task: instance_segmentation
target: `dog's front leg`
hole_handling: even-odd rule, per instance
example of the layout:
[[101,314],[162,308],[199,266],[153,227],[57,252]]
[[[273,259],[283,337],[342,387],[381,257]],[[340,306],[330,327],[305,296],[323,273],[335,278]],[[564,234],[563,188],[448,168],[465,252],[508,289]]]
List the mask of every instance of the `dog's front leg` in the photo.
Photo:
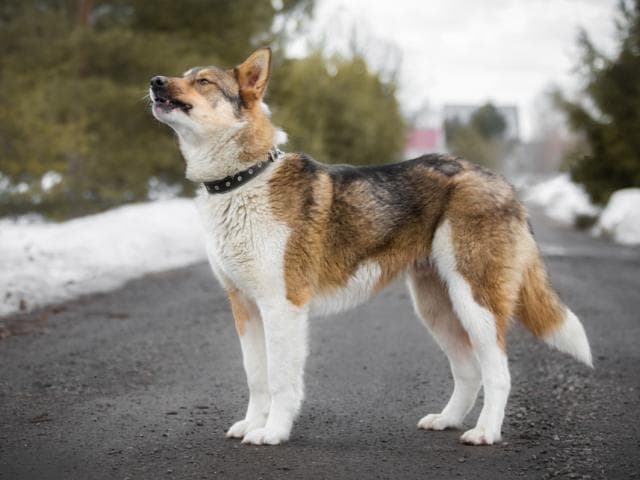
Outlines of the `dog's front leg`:
[[267,355],[269,390],[271,401],[268,418],[265,426],[251,431],[244,436],[243,443],[275,445],[288,440],[295,419],[302,403],[304,393],[303,374],[308,350],[307,341],[307,310],[291,305],[287,300],[277,303],[269,302],[259,305],[264,324]]
[[249,400],[245,418],[233,424],[226,434],[227,438],[242,438],[249,431],[263,427],[266,423],[270,405],[270,398],[268,386],[267,363],[263,322],[256,305],[235,289],[229,289],[228,294],[242,349],[243,362],[249,390]]

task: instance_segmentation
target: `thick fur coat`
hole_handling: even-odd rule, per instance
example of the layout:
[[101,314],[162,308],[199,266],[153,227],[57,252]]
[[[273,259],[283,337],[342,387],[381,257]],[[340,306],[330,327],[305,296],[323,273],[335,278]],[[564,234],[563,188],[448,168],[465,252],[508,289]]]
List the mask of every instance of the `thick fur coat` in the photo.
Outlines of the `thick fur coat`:
[[[285,154],[240,187],[221,194],[209,194],[203,187],[196,199],[205,231],[208,255],[214,274],[227,291],[241,345],[250,398],[245,418],[232,425],[227,434],[251,444],[277,444],[287,440],[303,399],[303,377],[307,348],[307,317],[341,311],[365,301],[399,275],[406,277],[417,314],[449,358],[455,388],[443,411],[426,415],[417,423],[420,428],[436,430],[459,427],[473,406],[480,388],[484,388],[484,404],[475,427],[462,434],[462,442],[477,445],[499,442],[510,383],[505,337],[510,320],[517,317],[537,337],[591,366],[590,347],[582,325],[551,288],[528,223],[527,214],[511,186],[503,178],[460,158],[434,154],[404,162],[373,167],[332,166],[321,164],[302,154]],[[263,99],[270,73],[270,50],[261,48],[236,68],[195,67],[180,77],[153,77],[150,92],[155,117],[175,130],[186,164],[186,177],[195,182],[209,182],[250,172],[251,166],[264,161],[282,134],[272,123]]]

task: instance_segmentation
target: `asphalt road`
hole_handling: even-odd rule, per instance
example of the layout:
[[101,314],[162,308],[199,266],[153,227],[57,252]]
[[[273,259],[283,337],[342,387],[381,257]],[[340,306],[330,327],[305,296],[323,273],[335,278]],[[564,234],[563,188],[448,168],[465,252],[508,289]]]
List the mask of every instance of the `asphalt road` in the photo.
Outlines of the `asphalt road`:
[[[227,302],[205,264],[135,280],[116,292],[90,296],[57,307],[16,318],[0,319],[0,331],[9,336],[0,341],[0,479],[358,478],[463,478],[486,479],[517,478],[639,478],[640,466],[640,251],[597,241],[537,218],[533,227],[543,246],[553,282],[571,308],[582,318],[591,341],[596,365],[593,371],[535,341],[522,328],[513,328],[508,341],[513,385],[500,446],[468,447],[458,443],[459,431],[431,432],[417,431],[416,422],[426,413],[440,411],[452,389],[446,358],[416,320],[403,284],[398,282],[363,307],[341,315],[311,321],[311,353],[307,370],[307,398],[289,444],[275,447],[246,446],[224,438],[224,430],[243,415],[247,397],[239,348]],[[479,403],[466,424],[472,427],[479,410]]]

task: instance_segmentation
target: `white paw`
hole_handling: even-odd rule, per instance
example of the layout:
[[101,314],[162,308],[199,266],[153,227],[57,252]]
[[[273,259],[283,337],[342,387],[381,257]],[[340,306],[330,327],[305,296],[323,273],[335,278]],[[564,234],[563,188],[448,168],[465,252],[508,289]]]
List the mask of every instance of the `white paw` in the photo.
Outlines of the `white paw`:
[[458,420],[446,416],[442,414],[429,414],[421,419],[418,423],[418,428],[428,430],[444,430],[448,428],[458,428],[462,425]]
[[277,445],[288,440],[289,435],[288,432],[275,431],[275,430],[267,428],[258,428],[248,432],[244,437],[242,441],[243,444],[264,445]]
[[267,420],[261,420],[253,421],[245,419],[233,424],[229,429],[226,434],[226,438],[242,438],[250,431],[264,426]]
[[471,445],[491,445],[495,443],[500,441],[500,432],[493,432],[488,430],[483,427],[476,427],[472,429],[467,431],[460,437],[460,442]]

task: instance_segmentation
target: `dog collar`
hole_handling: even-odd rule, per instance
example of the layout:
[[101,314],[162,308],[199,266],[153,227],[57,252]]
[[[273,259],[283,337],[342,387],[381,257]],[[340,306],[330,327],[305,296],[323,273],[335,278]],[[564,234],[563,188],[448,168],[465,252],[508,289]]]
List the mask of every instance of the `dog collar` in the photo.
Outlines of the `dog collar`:
[[235,174],[222,179],[203,183],[209,194],[225,193],[232,190],[250,181],[264,171],[269,164],[279,159],[283,152],[274,146],[269,151],[266,160],[261,161],[246,169]]

